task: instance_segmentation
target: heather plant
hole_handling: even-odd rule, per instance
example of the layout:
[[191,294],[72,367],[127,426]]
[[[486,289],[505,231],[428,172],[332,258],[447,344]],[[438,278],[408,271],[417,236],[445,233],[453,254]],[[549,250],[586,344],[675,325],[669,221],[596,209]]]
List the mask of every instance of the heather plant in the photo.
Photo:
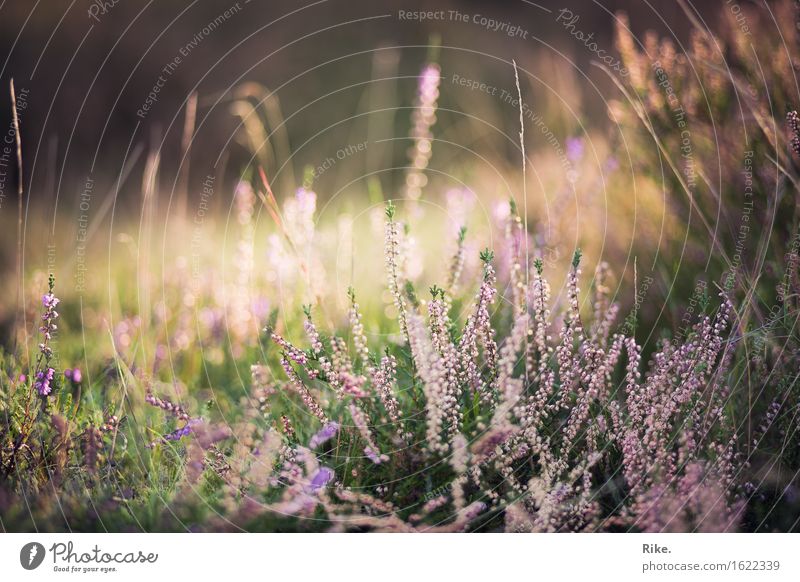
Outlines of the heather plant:
[[[326,338],[317,330],[312,307],[305,308],[305,348],[270,329],[265,331],[268,361],[279,360],[283,378],[271,374],[267,361],[252,366],[251,398],[243,399],[243,417],[228,427],[200,416],[147,389],[144,401],[165,414],[154,428],[163,435],[147,445],[156,451],[174,449],[182,466],[171,508],[182,521],[184,512],[198,511],[193,496],[198,484],[224,515],[222,521],[212,517],[194,527],[259,527],[258,523],[293,520],[293,528],[422,532],[506,529],[511,531],[735,531],[743,522],[749,487],[740,472],[744,452],[730,411],[731,389],[728,383],[732,357],[737,348],[731,320],[735,311],[723,292],[714,313],[702,314],[682,340],[665,340],[645,367],[635,338],[614,332],[616,308],[603,281],[610,276],[608,265],[599,265],[593,296],[594,312],[589,322],[580,313],[581,252],[576,252],[567,280],[567,296],[563,305],[553,307],[541,260],[532,261],[532,277],[523,280],[519,304],[493,309],[497,294],[493,252],[480,253],[485,269],[464,322],[454,321],[444,290],[434,286],[427,301],[407,286],[401,294],[393,265],[392,236],[386,237],[387,286],[405,310],[397,312],[397,332],[404,319],[407,334],[370,346],[354,291],[350,290],[349,341],[334,332]],[[87,427],[84,446],[87,466],[96,468],[104,428]],[[762,433],[776,420],[778,404],[769,407]],[[387,205],[387,232],[391,233],[398,208]],[[171,429],[155,428],[165,421],[179,424]],[[527,270],[512,266],[509,273]]]
[[[610,266],[600,263],[592,280],[591,313],[581,313],[582,254],[576,251],[567,275],[565,295],[554,302],[541,258],[528,259],[512,236],[506,239],[507,281],[498,280],[493,251],[480,252],[483,271],[478,285],[457,298],[435,285],[425,297],[398,270],[395,237],[400,208],[389,202],[386,211],[386,287],[395,306],[394,329],[387,335],[373,335],[351,288],[346,327],[323,332],[315,321],[319,306],[305,306],[303,319],[266,321],[258,359],[250,365],[249,393],[223,415],[201,402],[118,360],[116,378],[128,394],[122,414],[78,415],[71,394],[58,380],[41,389],[50,369],[57,311],[52,278],[42,303],[42,339],[32,378],[18,377],[4,381],[3,465],[6,527],[27,521],[9,511],[12,498],[35,493],[40,502],[51,494],[48,483],[59,483],[58,496],[105,498],[102,514],[152,529],[173,529],[184,523],[200,529],[281,529],[407,531],[731,531],[758,528],[769,500],[760,477],[779,456],[787,493],[795,486],[791,474],[798,462],[795,434],[796,375],[789,371],[794,355],[779,354],[781,397],[767,406],[750,443],[736,404],[743,397],[735,379],[743,346],[748,343],[728,293],[720,289],[717,301],[706,298],[702,311],[685,332],[663,340],[645,363],[640,343],[617,321],[619,307],[609,294]],[[61,506],[63,523],[92,523],[76,504]],[[168,499],[169,515],[158,513],[146,496]],[[786,272],[787,310],[795,310],[790,273]],[[45,505],[31,507],[31,515],[47,520]],[[82,375],[71,370],[70,389],[81,385]],[[512,231],[519,224],[514,212],[508,213]],[[20,368],[7,356],[7,367]]]

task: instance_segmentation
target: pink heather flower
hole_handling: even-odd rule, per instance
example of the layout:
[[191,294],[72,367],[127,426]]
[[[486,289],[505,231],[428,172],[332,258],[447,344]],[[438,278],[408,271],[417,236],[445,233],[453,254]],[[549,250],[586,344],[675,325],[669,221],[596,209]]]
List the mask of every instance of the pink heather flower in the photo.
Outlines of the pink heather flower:
[[295,438],[295,431],[292,424],[290,419],[286,415],[282,415],[281,418],[283,432],[288,438],[293,439]]
[[369,352],[368,345],[359,305],[356,301],[352,287],[349,291],[351,302],[351,306],[349,312],[349,316],[352,332],[353,341],[356,351],[366,370],[370,371],[371,365],[369,359]]
[[310,313],[310,307],[309,309],[309,314],[304,322],[304,327],[314,355],[319,356],[323,353],[324,349],[319,333],[316,328],[316,327],[311,318]]
[[[49,345],[51,339],[53,334],[57,328],[55,321],[59,316],[55,308],[61,301],[51,292],[43,296],[42,301],[45,311],[41,318],[43,323],[40,329],[43,336],[43,340],[39,345],[41,354],[48,360],[52,355],[52,350]],[[52,285],[52,276],[51,278],[51,287]]]
[[[505,238],[508,251],[509,283],[511,287],[513,311],[511,316],[516,318],[526,310],[527,295],[525,285],[525,275],[522,265],[528,263],[527,252],[525,245],[527,238],[522,219],[517,212],[513,199],[509,205],[510,210],[509,215],[505,223]],[[523,261],[523,253],[525,256]]]
[[[433,288],[434,298],[428,303],[429,317],[429,324],[432,346],[440,354],[445,371],[445,392],[442,399],[442,412],[445,422],[449,424],[448,434],[451,438],[458,432],[462,417],[459,402],[461,395],[461,388],[459,384],[458,355],[457,350],[449,338],[447,329],[450,323],[447,313],[447,308],[443,299],[437,298],[440,293],[438,289]],[[442,290],[441,295],[445,295]]]
[[424,171],[427,167],[432,154],[432,134],[431,129],[436,121],[436,111],[439,94],[440,72],[438,65],[432,63],[425,66],[420,75],[415,109],[412,115],[412,123],[411,136],[414,141],[414,145],[410,152],[410,158],[411,168],[406,177],[406,188],[405,195],[412,200],[418,200],[427,181]]
[[471,504],[465,509],[463,518],[468,522],[477,517],[481,513],[486,510],[486,504],[480,501],[476,501]]
[[283,349],[286,354],[286,356],[300,366],[305,366],[307,363],[307,356],[303,351],[297,348],[277,333],[272,333],[271,336],[272,340]]
[[53,335],[57,329],[55,322],[59,315],[55,308],[61,301],[53,294],[54,284],[54,277],[51,273],[49,277],[49,289],[47,294],[43,295],[42,300],[44,311],[41,317],[42,323],[39,329],[43,337],[39,345],[39,354],[36,364],[36,370],[34,386],[42,398],[52,393],[55,370],[49,365],[53,354],[52,348],[50,345]]
[[787,114],[787,121],[790,131],[790,144],[794,153],[798,156],[800,156],[800,117],[797,112],[793,110]]
[[316,401],[311,393],[297,374],[292,367],[288,359],[284,357],[281,360],[281,364],[289,380],[287,387],[297,393],[301,398],[303,402],[313,415],[319,419],[322,423],[327,424],[328,420],[322,408]]
[[315,230],[314,217],[316,209],[316,192],[300,187],[296,192],[294,197],[288,197],[283,206],[283,218],[288,235],[292,242],[303,253],[304,259],[310,250],[309,246],[313,239]]
[[494,333],[491,326],[489,308],[493,302],[497,291],[494,286],[496,279],[495,272],[490,262],[492,255],[487,252],[484,256],[484,280],[477,294],[475,310],[467,322],[458,346],[461,382],[470,386],[474,393],[479,393],[483,402],[488,402],[493,398],[489,388],[482,380],[479,366],[479,343],[483,345],[486,366],[492,371],[496,371],[497,346],[494,340]]
[[498,225],[503,225],[509,218],[511,214],[511,207],[508,202],[502,201],[494,203],[492,210],[492,216]]
[[236,201],[237,219],[240,225],[247,225],[251,220],[256,199],[253,189],[250,183],[246,181],[240,181],[236,186],[234,195]]
[[348,408],[355,425],[364,441],[368,444],[364,449],[365,455],[377,465],[384,461],[388,461],[388,456],[380,454],[377,446],[374,442],[368,426],[369,420],[366,414],[355,404],[350,404]]
[[449,444],[443,442],[442,435],[446,419],[447,393],[447,369],[446,364],[441,356],[433,346],[431,340],[426,331],[421,316],[417,314],[410,314],[408,324],[410,347],[419,376],[423,383],[423,389],[426,400],[426,445],[431,452],[447,453]]
[[391,355],[386,355],[381,360],[380,368],[373,370],[372,379],[372,384],[392,422],[399,427],[401,419],[400,406],[398,401],[393,391],[397,373],[397,362],[395,357]]
[[498,446],[508,440],[515,430],[511,425],[499,425],[488,431],[481,437],[475,441],[471,447],[471,452],[478,458],[488,456],[492,454]]
[[307,216],[311,216],[316,208],[316,193],[308,189],[302,187],[297,189],[295,196],[298,206],[305,214]]
[[366,377],[357,375],[344,371],[339,373],[339,380],[341,385],[341,389],[344,394],[348,394],[357,398],[364,398],[369,395],[364,391],[362,387],[366,382]]
[[66,369],[64,372],[64,376],[76,384],[80,383],[82,379],[82,375],[80,369],[76,368],[74,369]]
[[170,400],[156,397],[153,393],[148,390],[145,396],[145,402],[150,405],[163,410],[172,416],[180,420],[186,421],[188,422],[190,418],[189,414],[180,406],[171,402]]
[[393,298],[394,305],[397,310],[400,327],[403,334],[408,338],[408,326],[405,299],[401,290],[403,284],[399,246],[400,242],[399,225],[394,219],[396,208],[390,200],[386,206],[386,214],[384,248],[388,288]]
[[388,455],[383,454],[379,454],[373,449],[369,446],[365,446],[364,451],[365,455],[375,464],[380,464],[389,460]]

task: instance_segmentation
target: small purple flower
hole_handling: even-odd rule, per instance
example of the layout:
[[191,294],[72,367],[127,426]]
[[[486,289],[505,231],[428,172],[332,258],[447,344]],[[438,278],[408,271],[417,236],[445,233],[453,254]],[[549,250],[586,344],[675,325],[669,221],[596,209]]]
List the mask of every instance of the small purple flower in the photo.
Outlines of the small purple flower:
[[584,139],[581,137],[571,137],[566,139],[566,150],[567,158],[572,162],[577,162],[583,157],[584,151]]
[[387,455],[380,455],[369,446],[364,448],[365,455],[375,464],[380,464],[388,459]]
[[[48,311],[46,312],[51,312],[61,301],[52,293],[48,293],[42,296],[42,302],[43,306]],[[47,313],[44,315],[48,315]]]
[[323,465],[315,474],[311,480],[310,487],[311,492],[315,492],[323,488],[333,479],[334,475],[333,470]]
[[197,424],[202,420],[199,418],[195,418],[189,420],[184,426],[173,431],[163,436],[164,441],[177,441],[186,436],[190,435],[192,431],[192,426]]
[[49,292],[42,296],[42,301],[44,312],[41,317],[42,323],[39,329],[43,337],[39,345],[40,356],[37,361],[34,386],[40,396],[45,397],[52,393],[55,370],[49,365],[53,355],[53,351],[50,343],[57,328],[55,321],[59,316],[55,308],[60,302],[53,292],[54,286],[54,277],[51,273],[49,280]]
[[52,390],[52,383],[55,371],[52,367],[48,367],[45,371],[41,371],[37,373],[34,385],[40,396],[46,396],[50,394]]
[[191,426],[189,424],[163,436],[164,440],[171,441],[175,441],[179,440],[185,436],[188,436],[191,432]]
[[76,368],[72,369],[67,368],[64,372],[64,376],[68,379],[77,384],[81,382],[82,376],[80,369]]
[[309,442],[308,447],[311,449],[315,449],[332,438],[338,433],[339,425],[334,420],[325,425],[322,429],[312,436]]

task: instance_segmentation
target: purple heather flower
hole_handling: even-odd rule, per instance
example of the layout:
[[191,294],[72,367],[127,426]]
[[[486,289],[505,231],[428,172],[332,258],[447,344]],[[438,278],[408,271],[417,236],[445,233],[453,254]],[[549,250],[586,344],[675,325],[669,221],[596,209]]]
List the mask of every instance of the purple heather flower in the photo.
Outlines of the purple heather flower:
[[192,426],[197,424],[202,420],[199,418],[193,418],[188,421],[184,426],[173,431],[163,436],[164,441],[177,441],[184,437],[189,435],[192,431]]
[[48,293],[42,296],[42,303],[48,313],[45,314],[44,318],[46,318],[49,314],[61,301],[52,293]]
[[365,455],[375,464],[380,464],[388,458],[384,455],[380,455],[376,452],[369,446],[368,446],[364,448]]
[[163,439],[168,441],[179,440],[183,437],[189,435],[191,431],[191,428],[189,424],[185,425],[185,426],[165,435],[164,435]]
[[311,480],[310,485],[310,491],[315,492],[323,488],[333,479],[334,475],[333,470],[323,465],[315,474]]
[[26,375],[24,374],[20,374],[19,377],[19,382],[21,383],[25,383],[27,379]]
[[42,323],[39,329],[43,337],[39,345],[40,356],[37,360],[34,386],[40,396],[45,397],[52,393],[55,370],[49,366],[53,353],[50,343],[57,328],[55,321],[59,316],[55,308],[61,301],[53,294],[54,278],[51,273],[49,280],[49,292],[42,296],[42,301],[44,312],[41,317]]
[[64,369],[64,376],[69,380],[77,384],[81,382],[82,376],[80,369],[76,368],[74,369]]
[[34,385],[40,396],[48,396],[52,390],[52,383],[55,371],[52,367],[48,367],[45,371],[41,371],[37,373]]
[[309,442],[308,447],[311,449],[315,449],[332,438],[338,433],[339,425],[334,420],[325,425],[322,429],[312,436]]
[[566,150],[567,158],[572,162],[577,162],[583,157],[584,151],[584,139],[581,137],[571,137],[566,139]]

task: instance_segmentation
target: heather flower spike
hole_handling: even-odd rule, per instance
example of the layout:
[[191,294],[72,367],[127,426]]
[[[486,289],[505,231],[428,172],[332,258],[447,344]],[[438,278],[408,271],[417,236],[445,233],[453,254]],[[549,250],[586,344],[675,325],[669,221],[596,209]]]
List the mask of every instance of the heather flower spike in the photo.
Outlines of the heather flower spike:
[[423,68],[419,77],[417,97],[412,115],[412,125],[410,136],[413,141],[413,146],[409,152],[410,168],[406,176],[405,189],[405,196],[410,200],[415,201],[420,199],[423,187],[428,183],[425,173],[432,155],[433,135],[431,130],[436,121],[437,100],[439,96],[440,72],[439,66],[434,63],[429,63]]
[[796,156],[800,157],[800,117],[796,111],[792,110],[787,115],[787,121],[790,131],[790,145]]
[[[54,294],[55,278],[51,272],[48,279],[48,292],[41,298],[44,311],[41,317],[42,323],[39,329],[42,339],[39,345],[39,353],[37,359],[34,386],[40,397],[46,397],[51,394],[55,386],[55,370],[50,364],[53,357],[51,342],[57,329],[56,321],[59,315],[55,308],[61,302]],[[78,371],[79,379],[81,373]]]
[[406,307],[406,302],[403,292],[405,286],[402,281],[400,262],[400,237],[397,223],[394,219],[395,215],[395,207],[390,199],[386,206],[385,241],[385,258],[388,287],[398,314],[398,318],[401,330],[408,341],[408,331]]
[[36,376],[35,387],[40,396],[45,397],[51,393],[53,387],[52,384],[54,377],[55,369],[49,367],[44,370],[37,372]]

